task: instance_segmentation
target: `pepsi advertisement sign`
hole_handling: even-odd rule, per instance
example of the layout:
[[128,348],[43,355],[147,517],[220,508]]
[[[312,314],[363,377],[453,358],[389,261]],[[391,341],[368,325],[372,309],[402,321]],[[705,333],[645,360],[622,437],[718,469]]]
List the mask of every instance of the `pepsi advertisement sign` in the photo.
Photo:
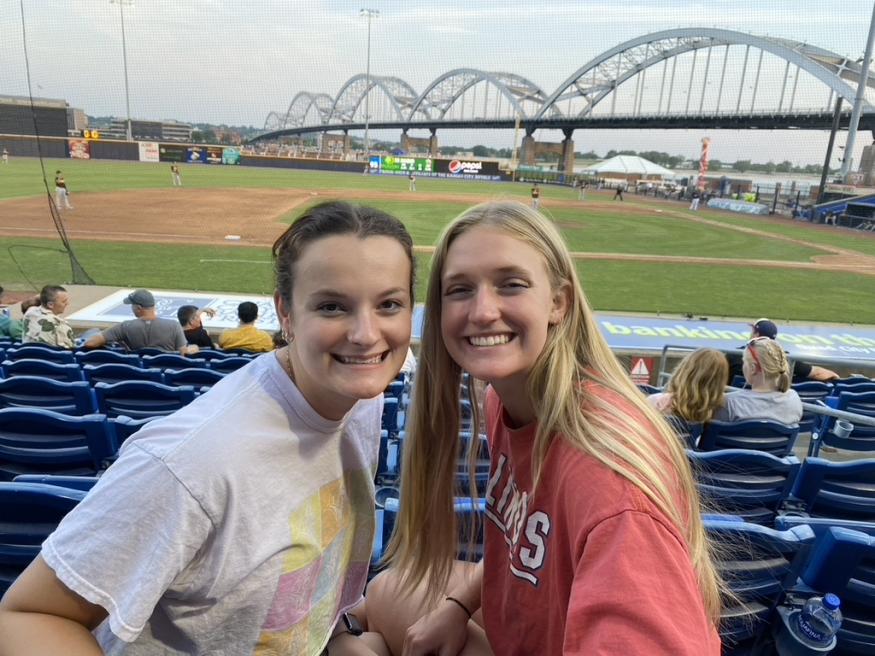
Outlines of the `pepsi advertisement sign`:
[[442,177],[452,177],[496,179],[500,179],[501,173],[498,167],[498,162],[494,161],[487,161],[471,159],[456,158],[458,159],[446,160],[441,159],[434,161],[434,171]]

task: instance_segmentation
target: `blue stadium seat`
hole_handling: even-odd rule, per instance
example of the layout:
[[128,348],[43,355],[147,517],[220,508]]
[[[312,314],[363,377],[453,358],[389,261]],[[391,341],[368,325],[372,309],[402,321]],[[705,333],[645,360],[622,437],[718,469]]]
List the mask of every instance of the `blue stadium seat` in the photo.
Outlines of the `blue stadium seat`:
[[188,357],[207,361],[211,361],[219,359],[225,359],[229,357],[229,353],[224,350],[201,348],[198,352],[190,354]]
[[9,360],[30,359],[40,359],[63,364],[70,364],[75,362],[73,353],[69,350],[52,347],[46,345],[30,344],[26,344],[15,348],[10,348],[6,350],[5,358]]
[[157,417],[145,417],[136,419],[123,415],[108,419],[108,427],[114,437],[115,442],[119,447],[131,436]]
[[638,384],[637,387],[642,393],[649,396],[650,395],[663,392],[663,388],[662,388],[647,384]]
[[724,645],[724,653],[747,653],[765,638],[777,605],[783,600],[784,592],[798,577],[805,563],[806,556],[815,539],[812,529],[806,526],[798,526],[785,531],[777,531],[760,525],[743,522],[706,519],[704,523],[710,538],[721,546],[717,566],[722,576],[741,603],[725,607],[721,615],[720,635]]
[[175,352],[171,352],[155,347],[144,347],[135,351],[136,354],[142,357],[145,356],[150,356],[170,354],[179,354]]
[[799,515],[778,515],[774,521],[774,528],[777,530],[786,530],[794,526],[807,525],[814,531],[815,535],[819,537],[833,527],[838,527],[857,531],[865,533],[871,536],[875,536],[875,522],[871,522],[852,520],[821,517],[814,517]]
[[144,355],[141,359],[143,367],[166,369],[168,368],[179,369],[194,367],[206,367],[206,360],[198,360],[189,358],[176,353],[165,353],[167,352],[154,355]]
[[706,424],[697,447],[701,451],[713,451],[721,449],[749,449],[767,452],[780,457],[786,456],[791,452],[796,440],[799,430],[797,425],[785,425],[777,422],[760,420],[746,420],[738,422],[732,422],[712,421]]
[[124,353],[103,349],[95,349],[97,350],[75,352],[74,356],[77,362],[81,365],[92,365],[112,363],[117,364],[125,364],[138,367],[141,366],[141,359],[139,355],[134,353]]
[[794,484],[792,497],[800,503],[801,510],[813,516],[864,521],[875,521],[875,459],[870,459],[842,462],[833,462],[819,458],[809,457],[804,461]]
[[164,375],[164,382],[168,385],[189,385],[200,388],[205,387],[210,387],[219,381],[226,375],[222,372],[201,367],[193,367],[179,370],[165,370]]
[[26,358],[13,361],[9,360],[4,361],[0,367],[3,378],[10,378],[23,375],[40,377],[65,382],[80,382],[84,380],[83,374],[78,363],[63,364],[45,360],[32,358]]
[[156,368],[146,368],[127,364],[113,363],[105,363],[103,364],[88,364],[83,367],[83,372],[86,380],[93,386],[97,383],[113,383],[129,381],[150,381],[163,384],[164,380],[162,369]]
[[399,424],[399,404],[398,399],[391,397],[388,398],[384,397],[384,403],[381,426],[382,430],[387,431],[389,439],[397,438],[399,431],[403,428],[403,424]]
[[790,495],[800,467],[800,461],[795,456],[777,457],[761,451],[737,449],[729,449],[710,452],[687,451],[702,499],[709,511],[736,515],[748,522],[766,525],[771,525],[779,509]]
[[875,381],[871,381],[866,383],[836,383],[834,386],[833,395],[838,395],[843,392],[861,393],[868,392],[875,392]]
[[666,415],[665,418],[667,422],[688,448],[693,449],[698,445],[704,426],[701,422],[690,422],[679,416],[675,415]]
[[817,591],[835,593],[841,600],[842,623],[837,635],[837,646],[833,654],[875,655],[875,580],[875,537],[856,531],[835,527],[829,529],[817,543],[812,552],[808,563],[801,575],[802,582]]
[[36,474],[24,474],[15,477],[12,482],[21,483],[37,483],[47,485],[51,485],[85,491],[89,490],[96,484],[99,479],[95,476],[79,476]]
[[[823,445],[858,452],[875,451],[875,427],[856,423],[852,432],[846,437],[841,437],[835,434],[832,429],[836,421],[834,417],[825,417],[817,431],[817,435],[812,437],[808,454],[816,457]],[[854,393],[850,392],[843,392],[826,400],[827,405],[837,410],[863,415],[875,419],[875,392]]]
[[[802,401],[808,403],[815,403],[822,402],[833,393],[833,385],[829,383],[816,381],[807,381],[791,385],[791,388],[796,391]],[[803,416],[799,423],[800,429],[800,433],[811,433],[821,421],[821,415],[808,411],[803,411]]]
[[114,456],[117,450],[116,443],[108,431],[105,416],[97,414],[75,417],[44,410],[32,409],[0,409],[0,480],[10,480],[21,474],[95,475],[104,468],[106,460]]
[[36,408],[54,411],[70,415],[84,415],[97,413],[97,406],[94,394],[87,382],[63,382],[32,376],[17,376],[9,379],[0,380],[0,408],[14,407],[19,408]]
[[35,483],[0,482],[0,597],[18,576],[40,552],[41,544],[57,526],[66,514],[72,510],[85,496],[85,491]]
[[869,384],[875,382],[875,379],[860,375],[857,375],[838,379],[831,381],[835,384],[848,385],[852,385]]
[[215,371],[225,374],[231,373],[236,370],[245,366],[251,362],[252,358],[240,356],[230,356],[232,357],[220,358],[216,358],[209,360],[209,368]]
[[195,389],[190,386],[170,386],[148,381],[130,381],[111,384],[97,383],[94,388],[100,410],[109,417],[123,415],[136,419],[169,415],[191,402],[195,397]]

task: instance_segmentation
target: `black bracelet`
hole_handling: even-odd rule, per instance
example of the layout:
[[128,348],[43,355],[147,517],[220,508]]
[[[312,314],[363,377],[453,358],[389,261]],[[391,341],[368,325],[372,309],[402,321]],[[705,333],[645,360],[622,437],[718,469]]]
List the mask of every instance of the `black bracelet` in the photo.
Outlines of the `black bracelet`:
[[444,600],[453,602],[459,606],[467,615],[470,620],[472,617],[472,613],[462,602],[455,598],[451,596],[446,596]]

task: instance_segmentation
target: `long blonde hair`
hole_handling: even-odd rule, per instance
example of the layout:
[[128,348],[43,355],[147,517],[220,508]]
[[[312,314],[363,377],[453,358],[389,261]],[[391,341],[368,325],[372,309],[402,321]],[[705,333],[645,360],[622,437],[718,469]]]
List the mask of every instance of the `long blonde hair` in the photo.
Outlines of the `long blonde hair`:
[[690,422],[707,422],[724,403],[724,393],[729,369],[725,355],[718,350],[703,348],[692,352],[684,358],[674,371],[666,389],[671,395],[672,413]]
[[[698,494],[683,446],[659,413],[651,409],[604,341],[583,293],[569,251],[556,227],[539,213],[518,202],[484,202],[467,210],[444,229],[433,256],[426,301],[424,327],[410,420],[404,448],[399,514],[385,559],[400,570],[408,592],[424,582],[433,599],[447,587],[457,547],[458,532],[454,510],[455,477],[460,448],[460,368],[447,351],[441,335],[442,292],[441,278],[449,248],[457,237],[476,226],[485,225],[503,231],[529,245],[543,256],[553,289],[569,285],[569,306],[563,319],[549,330],[545,345],[528,377],[527,389],[538,419],[533,457],[534,478],[536,482],[550,445],[557,435],[635,484],[678,528],[686,541],[705,607],[715,626],[720,616],[720,584],[701,519]],[[593,381],[621,396],[646,420],[643,424],[600,396],[587,395],[584,382]]]

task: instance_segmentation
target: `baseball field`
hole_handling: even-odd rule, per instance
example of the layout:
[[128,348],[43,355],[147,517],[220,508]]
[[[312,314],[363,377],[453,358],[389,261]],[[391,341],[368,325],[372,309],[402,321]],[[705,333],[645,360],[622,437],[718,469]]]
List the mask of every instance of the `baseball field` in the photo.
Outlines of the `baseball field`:
[[[98,285],[271,294],[270,244],[307,205],[334,198],[369,204],[393,213],[405,222],[418,247],[421,300],[431,247],[444,224],[471,204],[496,198],[516,198],[528,203],[530,184],[418,178],[416,192],[409,192],[407,178],[247,167],[182,165],[183,188],[172,188],[169,165],[102,161],[44,160],[44,170],[50,185],[56,169],[63,169],[74,210],[61,212],[65,228],[79,261]],[[776,320],[875,324],[875,235],[826,226],[815,226],[777,217],[744,217],[707,209],[691,213],[686,204],[627,193],[625,202],[611,201],[612,193],[588,190],[583,202],[569,187],[542,187],[542,210],[558,223],[576,259],[578,274],[596,310],[736,317],[768,316]],[[10,289],[35,289],[44,284],[71,282],[70,266],[50,214],[40,160],[15,158],[0,169],[0,284]]]

